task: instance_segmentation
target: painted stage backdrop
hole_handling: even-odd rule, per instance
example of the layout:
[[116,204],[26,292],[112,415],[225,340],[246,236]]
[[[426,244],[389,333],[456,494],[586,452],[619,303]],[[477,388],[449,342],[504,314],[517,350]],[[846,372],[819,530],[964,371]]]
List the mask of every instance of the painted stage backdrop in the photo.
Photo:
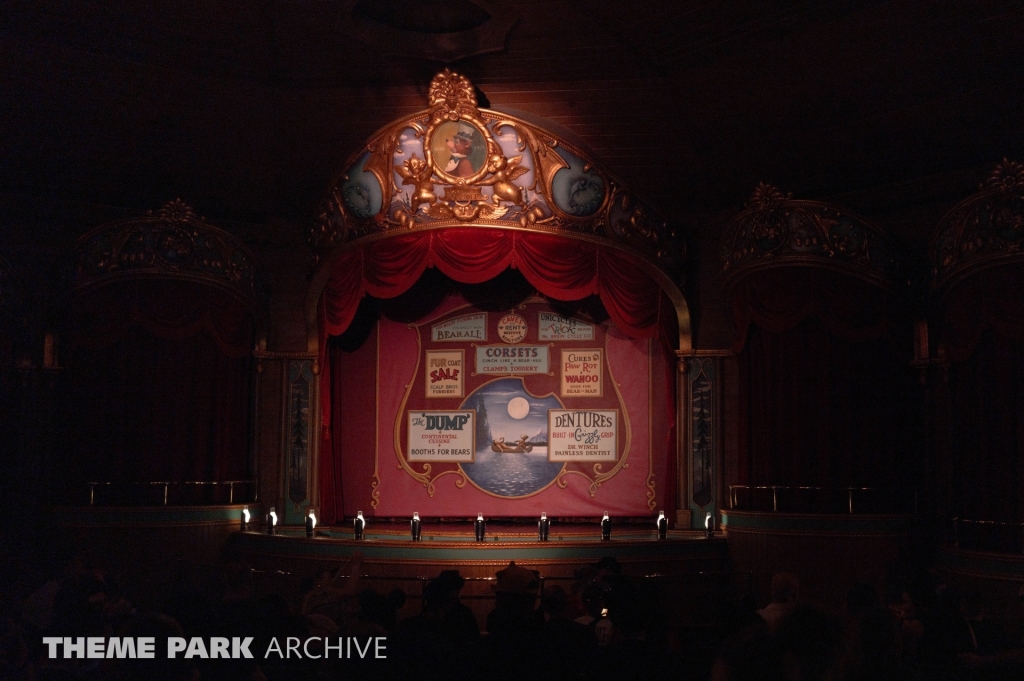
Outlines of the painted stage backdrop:
[[[484,312],[457,296],[452,296],[429,316],[412,325],[381,319],[364,346],[347,357],[336,380],[340,383],[342,450],[345,515],[360,511],[383,517],[410,516],[414,511],[428,517],[533,516],[543,511],[556,516],[647,515],[664,506],[665,481],[671,474],[672,365],[658,341],[631,340],[607,322],[599,324],[559,315],[542,299],[534,297],[506,312]],[[371,382],[367,362],[375,367]]]

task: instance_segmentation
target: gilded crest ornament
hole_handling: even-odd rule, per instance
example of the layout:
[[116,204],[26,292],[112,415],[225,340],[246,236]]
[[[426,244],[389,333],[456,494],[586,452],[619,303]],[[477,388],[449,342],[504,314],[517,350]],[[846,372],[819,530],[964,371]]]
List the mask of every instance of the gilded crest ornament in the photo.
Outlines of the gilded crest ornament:
[[76,267],[73,287],[77,292],[98,287],[117,281],[145,279],[153,277],[178,279],[210,284],[230,293],[252,310],[263,304],[265,293],[253,256],[238,238],[208,223],[183,201],[176,199],[141,217],[107,223],[80,237],[76,244]]
[[953,207],[940,221],[933,243],[933,285],[946,294],[959,282],[974,272],[996,266],[1007,265],[1019,266],[1024,260],[1024,165],[1004,158],[981,185],[979,191]]
[[677,231],[600,167],[584,149],[534,124],[501,112],[479,108],[472,83],[464,76],[446,69],[433,78],[428,93],[428,108],[385,127],[354,156],[323,199],[307,238],[314,251],[314,266],[322,263],[331,251],[393,229],[415,230],[452,226],[495,227],[583,235],[590,241],[605,241],[651,262],[677,279],[686,248]]
[[477,113],[477,101],[472,83],[465,77],[446,69],[434,77],[429,87],[428,96],[431,117],[438,125],[444,120],[456,121],[461,118],[474,119]]
[[842,271],[884,287],[889,286],[894,272],[895,262],[889,237],[878,227],[842,208],[821,202],[792,199],[792,194],[780,191],[777,187],[761,182],[754,190],[744,209],[724,230],[722,244],[723,269],[729,286],[751,271],[780,266],[813,266]]

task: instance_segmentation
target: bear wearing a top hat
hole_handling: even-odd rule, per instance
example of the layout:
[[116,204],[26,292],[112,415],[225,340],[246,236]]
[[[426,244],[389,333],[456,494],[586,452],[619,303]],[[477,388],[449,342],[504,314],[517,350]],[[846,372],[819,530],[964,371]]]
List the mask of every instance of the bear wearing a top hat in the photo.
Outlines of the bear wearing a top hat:
[[459,124],[457,132],[446,140],[446,146],[451,152],[451,157],[443,170],[448,174],[455,177],[468,177],[474,174],[474,169],[469,157],[473,150],[473,130],[468,126]]

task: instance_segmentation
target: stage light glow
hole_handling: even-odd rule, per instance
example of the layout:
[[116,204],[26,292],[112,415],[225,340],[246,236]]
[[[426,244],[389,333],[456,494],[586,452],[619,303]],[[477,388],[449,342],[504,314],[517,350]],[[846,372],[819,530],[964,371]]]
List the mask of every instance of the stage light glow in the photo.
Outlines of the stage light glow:
[[548,541],[550,526],[550,521],[547,517],[546,512],[542,512],[538,525],[538,537],[539,541]]
[[247,505],[243,507],[241,518],[241,531],[248,531],[248,526],[251,519],[251,515]]
[[601,522],[602,540],[610,540],[611,536],[611,523],[609,515],[606,511],[603,515]]
[[666,517],[664,511],[660,511],[656,524],[659,539],[665,539],[667,536],[668,522]]

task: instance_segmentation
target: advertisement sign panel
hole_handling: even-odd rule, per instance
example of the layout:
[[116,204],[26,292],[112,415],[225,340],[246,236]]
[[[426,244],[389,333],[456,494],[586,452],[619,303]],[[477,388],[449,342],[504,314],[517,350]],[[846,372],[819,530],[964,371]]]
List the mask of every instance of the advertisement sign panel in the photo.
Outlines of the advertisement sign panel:
[[548,413],[548,461],[558,462],[579,461],[615,461],[617,457],[617,433],[619,417],[619,410],[564,410],[551,409]]
[[410,410],[407,415],[408,421],[408,443],[407,460],[411,462],[473,462],[475,453],[475,410],[460,410],[414,411]]
[[549,345],[517,345],[515,346],[476,346],[476,374],[549,374]]

